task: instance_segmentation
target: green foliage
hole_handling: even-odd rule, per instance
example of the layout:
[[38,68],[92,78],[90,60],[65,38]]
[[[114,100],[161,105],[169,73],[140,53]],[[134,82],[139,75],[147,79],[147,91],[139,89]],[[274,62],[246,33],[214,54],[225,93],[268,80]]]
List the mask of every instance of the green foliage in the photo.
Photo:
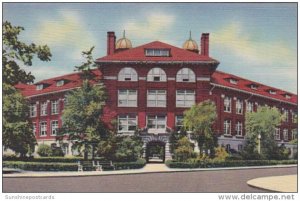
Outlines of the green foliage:
[[178,144],[176,150],[175,148],[174,156],[177,161],[186,161],[190,158],[196,157],[196,153],[193,151],[193,147],[188,137],[184,137],[179,140],[178,139]]
[[220,146],[219,145],[216,149],[215,147],[215,158],[213,159],[218,160],[223,160],[227,159],[227,158],[229,155],[224,147]]
[[38,152],[39,156],[43,157],[47,157],[52,156],[52,150],[50,146],[46,144],[40,144],[38,147],[37,154]]
[[178,144],[178,140],[179,140],[184,137],[187,136],[186,130],[185,132],[182,128],[181,130],[177,132],[178,131],[172,130],[172,133],[171,131],[169,141],[170,153],[174,154],[172,155],[174,156],[175,149],[176,149]]
[[107,131],[101,119],[106,98],[104,86],[103,84],[99,82],[96,84],[91,84],[90,75],[90,66],[94,63],[91,61],[92,56],[91,56],[93,48],[88,51],[83,53],[88,61],[80,66],[74,68],[83,72],[83,80],[81,88],[70,91],[66,96],[66,102],[63,113],[62,118],[64,123],[62,128],[59,132],[60,137],[68,132],[69,139],[78,142],[71,148],[76,149],[80,152],[84,149],[85,157],[87,159],[87,153],[93,152],[93,147],[98,144],[102,136],[107,135]]
[[3,167],[18,169],[34,171],[76,171],[78,170],[78,166],[77,163],[58,163],[40,162],[33,162],[15,161],[3,161]]
[[[257,112],[250,112],[246,113],[245,125],[246,133],[246,146],[245,146],[242,154],[245,159],[278,159],[279,149],[278,145],[274,139],[274,133],[276,126],[280,125],[281,118],[282,118],[280,113],[276,107],[271,108],[267,106],[262,106],[257,109]],[[259,133],[261,136],[261,154],[258,153],[258,137]]]
[[140,157],[142,156],[143,148],[143,144],[142,139],[136,136],[127,136],[125,137],[120,137],[118,138],[117,147],[115,154],[115,161],[121,162],[125,162],[135,161]]
[[213,131],[212,126],[215,121],[217,116],[215,103],[209,100],[207,100],[195,105],[194,105],[188,110],[184,112],[184,117],[183,122],[185,130],[190,131],[192,131],[192,138],[196,140],[197,140],[199,148],[201,154],[203,153],[203,149],[208,155],[208,150],[210,150],[210,155],[213,156],[214,154],[214,149],[217,145],[217,138],[214,134]]
[[3,160],[6,161],[16,161],[33,162],[40,162],[57,163],[77,163],[79,161],[83,160],[83,157],[54,157],[50,156],[52,157],[42,157],[32,158],[34,157],[26,158],[22,158],[22,159],[14,157],[4,157]]
[[127,169],[138,169],[143,168],[146,164],[146,160],[141,158],[140,158],[138,159],[136,160],[138,161],[128,162],[114,162],[114,165],[116,170]]
[[22,157],[25,157],[27,153],[28,155],[34,151],[34,147],[36,143],[36,140],[32,130],[32,125],[30,121],[28,116],[29,112],[29,105],[25,98],[13,87],[7,84],[3,84],[3,106],[2,104],[3,111],[2,116],[3,114],[3,127],[2,129],[3,133],[2,137],[4,149],[11,149]]
[[101,140],[98,145],[97,151],[97,155],[103,157],[107,160],[111,160],[115,161],[115,153],[117,149],[117,137],[114,135],[110,135],[109,137]]
[[52,149],[52,153],[51,156],[56,157],[63,157],[65,155],[61,147],[56,147]]
[[279,165],[283,165],[296,164],[299,162],[296,160],[235,160],[231,161],[225,160],[219,160],[212,159],[208,160],[196,160],[184,162],[180,162],[171,160],[166,161],[166,165],[170,168],[206,168],[227,167],[239,167],[254,166],[258,166]]
[[20,33],[25,29],[19,26],[13,26],[10,22],[6,21],[2,25],[2,38],[3,42],[2,61],[3,83],[11,85],[14,85],[20,82],[23,83],[31,83],[34,81],[34,77],[29,71],[28,73],[24,70],[20,68],[20,65],[31,66],[34,56],[36,56],[42,61],[50,61],[51,55],[49,47],[46,45],[42,45],[44,46],[33,44],[35,43],[27,44],[20,41],[18,37]]

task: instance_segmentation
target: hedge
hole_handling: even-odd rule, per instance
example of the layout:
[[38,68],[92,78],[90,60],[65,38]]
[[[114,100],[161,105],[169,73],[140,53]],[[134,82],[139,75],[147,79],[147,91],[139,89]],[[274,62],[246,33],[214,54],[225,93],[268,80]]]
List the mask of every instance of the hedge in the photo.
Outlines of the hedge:
[[15,158],[11,157],[13,158],[3,158],[4,161],[15,161],[32,162],[45,162],[52,163],[50,162],[59,163],[77,163],[77,161],[83,160],[83,157],[47,157],[29,158]]
[[147,160],[139,158],[141,159],[136,160],[138,161],[132,162],[113,162],[114,165],[116,170],[127,169],[139,169],[144,167],[146,163],[146,161]]
[[76,171],[78,170],[78,166],[77,163],[56,163],[38,162],[33,162],[15,161],[3,161],[3,167],[19,169],[25,170],[36,171]]
[[292,164],[296,164],[299,162],[296,160],[243,160],[225,161],[221,161],[205,160],[199,161],[201,160],[190,162],[180,162],[171,160],[167,160],[169,161],[166,161],[166,165],[170,168],[206,168],[225,167],[234,167],[253,166],[258,166],[273,165]]

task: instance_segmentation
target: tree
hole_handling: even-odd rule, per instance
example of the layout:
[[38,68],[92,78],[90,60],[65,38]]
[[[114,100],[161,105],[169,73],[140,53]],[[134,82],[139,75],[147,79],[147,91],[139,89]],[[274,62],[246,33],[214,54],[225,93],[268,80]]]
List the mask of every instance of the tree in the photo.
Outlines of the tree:
[[52,57],[49,47],[46,45],[37,45],[33,43],[29,44],[19,41],[18,35],[25,29],[19,26],[12,26],[10,22],[6,21],[2,24],[3,33],[3,38],[2,65],[3,79],[3,83],[7,84],[14,85],[20,82],[25,84],[34,82],[34,77],[31,73],[26,71],[19,66],[21,65],[28,66],[32,66],[32,61],[35,55],[42,61],[50,61],[51,55]]
[[97,82],[96,84],[92,84],[91,81],[94,77],[92,72],[90,68],[91,67],[92,53],[93,47],[88,51],[83,51],[82,53],[88,60],[80,66],[75,68],[79,70],[82,76],[83,81],[81,87],[77,89],[70,91],[66,96],[66,102],[62,117],[63,122],[63,126],[58,135],[63,135],[67,133],[69,137],[69,139],[78,142],[74,144],[73,148],[80,150],[84,149],[84,158],[87,159],[88,153],[92,153],[94,156],[94,149],[101,139],[101,135],[105,135],[107,131],[106,130],[104,125],[100,118],[101,118],[103,111],[103,107],[105,104],[106,97],[103,83]]
[[[276,107],[271,108],[267,106],[262,106],[257,109],[257,112],[247,112],[245,120],[246,138],[246,144],[242,154],[246,159],[255,159],[259,158],[272,159],[277,159],[280,151],[278,146],[274,138],[274,132],[276,127],[279,126],[282,118],[281,114]],[[261,154],[258,153],[258,135],[262,136],[261,137],[260,142]]]
[[184,137],[179,140],[178,139],[177,147],[174,152],[175,159],[178,161],[186,161],[191,158],[194,157],[196,157],[196,153],[193,151],[193,147],[188,137]]
[[214,154],[214,149],[217,145],[217,138],[214,134],[212,129],[213,123],[214,123],[217,116],[216,112],[216,108],[215,103],[209,100],[207,100],[195,105],[194,105],[188,110],[184,112],[184,117],[183,122],[185,130],[193,132],[191,134],[193,139],[197,141],[200,152],[200,154],[203,154],[203,149],[207,155],[208,151],[209,149],[210,151],[210,155],[213,156]]
[[34,146],[36,145],[36,141],[35,137],[33,133],[32,126],[28,117],[29,111],[28,101],[13,87],[7,84],[3,84],[3,93],[5,94],[3,97],[3,145],[5,150],[9,148],[14,151],[22,157],[26,157],[26,154],[31,154],[34,150]]
[[118,137],[117,148],[115,154],[115,159],[116,161],[125,162],[135,161],[140,157],[141,157],[143,150],[143,143],[140,137],[135,135],[135,136]]

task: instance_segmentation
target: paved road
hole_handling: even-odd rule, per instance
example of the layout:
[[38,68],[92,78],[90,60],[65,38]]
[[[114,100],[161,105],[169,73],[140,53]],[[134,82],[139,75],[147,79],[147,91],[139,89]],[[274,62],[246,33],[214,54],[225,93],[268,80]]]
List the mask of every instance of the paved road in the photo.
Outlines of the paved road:
[[263,190],[250,187],[246,184],[247,181],[258,177],[262,177],[280,175],[297,174],[297,167],[291,167],[287,168],[252,169],[238,170],[229,170],[209,171],[187,172],[155,173],[124,175],[94,176],[74,177],[40,178],[3,178],[3,192],[46,192],[50,193],[63,192],[267,192]]

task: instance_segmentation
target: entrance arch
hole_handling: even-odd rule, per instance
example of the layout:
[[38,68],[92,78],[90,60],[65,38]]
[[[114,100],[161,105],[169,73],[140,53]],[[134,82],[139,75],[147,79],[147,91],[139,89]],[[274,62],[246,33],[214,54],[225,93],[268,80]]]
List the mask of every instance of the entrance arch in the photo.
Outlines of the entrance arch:
[[165,161],[165,151],[166,143],[161,141],[151,141],[146,144],[146,159],[147,163],[164,163]]

